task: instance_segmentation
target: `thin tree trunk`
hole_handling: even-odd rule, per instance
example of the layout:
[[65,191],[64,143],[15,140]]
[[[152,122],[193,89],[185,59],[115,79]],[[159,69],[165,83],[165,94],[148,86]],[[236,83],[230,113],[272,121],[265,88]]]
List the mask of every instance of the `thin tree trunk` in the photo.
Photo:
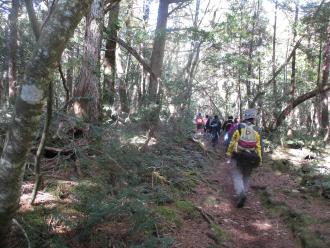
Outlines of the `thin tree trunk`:
[[[291,76],[289,92],[289,102],[290,102],[289,106],[293,106],[294,98],[295,100],[296,82],[296,50],[293,51],[293,52],[291,64]],[[293,28],[293,45],[295,42],[297,34],[297,30],[298,18],[299,11],[298,0],[296,3],[295,12],[295,16]],[[287,134],[290,138],[293,134],[293,132],[292,128],[294,124],[294,116],[292,116],[290,122],[289,128]]]
[[[140,89],[139,106],[142,106],[145,102],[147,95],[147,87],[148,89],[147,80],[147,72],[144,67],[141,67],[141,80]],[[150,17],[150,10],[151,0],[144,0],[143,11],[143,28],[144,32],[147,32],[147,29]],[[148,55],[147,45],[144,40],[142,43],[141,41],[141,50],[143,58],[146,58]]]
[[73,58],[73,51],[71,50],[69,51],[68,60],[70,65],[68,67],[67,65],[66,74],[67,85],[69,93],[69,99],[71,99],[73,94],[73,76],[74,74],[73,65],[70,63]]
[[252,97],[252,92],[251,87],[252,87],[251,83],[250,78],[254,78],[253,67],[253,61],[254,43],[254,39],[256,27],[256,23],[258,18],[260,5],[258,0],[257,5],[257,7],[254,12],[252,20],[252,25],[251,38],[249,42],[249,47],[248,58],[249,56],[247,72],[248,72],[248,80],[246,80],[247,94],[248,104],[249,108],[250,108],[254,107],[254,103],[255,102],[251,101]]
[[[292,60],[291,67],[291,77],[289,95],[290,93],[290,101],[293,101],[295,97],[296,72],[296,50],[293,50]],[[293,42],[294,44],[296,39],[297,33],[298,15],[298,3],[296,3],[295,17],[293,31]]]
[[42,135],[35,158],[35,182],[32,194],[30,201],[30,204],[33,205],[39,188],[42,180],[42,177],[40,169],[41,158],[43,154],[44,149],[46,142],[52,117],[53,93],[52,81],[49,84],[48,90],[47,107],[47,111]]
[[[237,98],[238,110],[240,119],[242,119],[243,112],[242,109],[242,103],[241,86],[241,67],[238,67],[238,79],[237,86],[238,90],[237,95],[238,93]],[[240,57],[241,55],[242,39],[241,35],[239,38],[239,51],[238,53]],[[242,9],[241,11],[241,21],[242,19]]]
[[34,34],[35,34],[37,41],[39,38],[40,30],[40,26],[34,10],[32,0],[25,0],[25,4],[28,14],[30,21],[31,26]]
[[241,79],[240,72],[239,72],[237,84],[238,90],[237,95],[238,93],[237,98],[238,110],[240,119],[242,119],[243,115],[242,105],[242,101],[241,86]]
[[[128,71],[131,65],[131,55],[129,55],[127,61],[125,69],[125,71],[124,72],[122,68],[119,77],[118,75],[119,83],[119,91],[120,107],[121,111],[125,113],[129,113],[129,104],[127,90],[126,83],[128,79],[127,77]],[[119,59],[119,56],[116,57]],[[120,63],[119,60],[118,63]]]
[[[89,0],[66,0],[58,3],[53,14],[43,30],[36,46],[26,68],[21,91],[16,99],[15,110],[15,116],[8,132],[0,163],[0,247],[7,247],[8,236],[10,231],[11,221],[19,207],[20,190],[23,177],[26,155],[31,146],[32,136],[37,128],[39,121],[44,100],[46,96],[47,88],[48,83],[67,42],[84,14],[90,2]],[[66,25],[61,24],[66,23]]]
[[[327,31],[327,40],[325,44],[324,45],[323,51],[322,70],[322,76],[320,84],[320,88],[323,88],[326,84],[327,86],[329,76],[330,60],[330,19],[329,21]],[[328,92],[323,92],[320,94],[321,106],[321,122],[322,134],[325,135],[324,140],[326,142],[329,138],[329,118],[328,97]]]
[[275,100],[276,98],[277,88],[276,83],[276,79],[275,75],[276,69],[276,40],[277,22],[277,17],[278,1],[276,0],[275,3],[274,23],[273,30],[273,39],[272,56],[272,68],[273,86],[273,96]]
[[[318,95],[315,100],[314,103],[314,108],[313,123],[315,127],[315,131],[317,135],[318,135],[320,131],[321,113],[321,102],[320,95]],[[317,79],[317,86],[320,87],[321,85],[321,74],[322,56],[322,51],[323,45],[321,35],[319,43],[320,42],[318,58],[318,62]]]
[[80,100],[75,101],[73,106],[75,115],[78,117],[91,122],[97,122],[99,118],[99,96],[100,74],[100,56],[104,15],[103,8],[103,0],[93,0],[93,1],[86,19],[86,28],[84,49],[83,60],[83,64],[80,72],[79,81],[73,95]]
[[9,18],[10,33],[9,40],[9,47],[8,68],[8,84],[9,90],[8,94],[9,98],[9,103],[13,104],[15,100],[16,96],[17,78],[17,46],[18,48],[17,39],[18,32],[17,27],[18,16],[19,6],[19,0],[12,0],[12,7],[10,11]]
[[108,104],[113,105],[115,101],[115,97],[116,67],[116,41],[113,39],[117,39],[118,35],[118,30],[119,26],[118,19],[120,6],[119,2],[114,4],[114,5],[110,11],[109,16],[107,31],[106,48],[104,62],[104,81],[105,93],[103,97],[104,101]]
[[[196,39],[199,37],[194,37],[194,39],[191,43],[192,51],[189,55],[187,65],[186,64],[184,75],[185,73],[185,80],[187,89],[188,89],[186,93],[184,98],[187,102],[187,109],[189,113],[190,111],[191,104],[192,90],[192,86],[193,80],[198,62],[199,60],[200,48],[202,43],[203,42]],[[200,0],[197,0],[196,3],[195,11],[195,15],[193,23],[193,28],[197,30],[199,29],[199,16],[200,4]]]

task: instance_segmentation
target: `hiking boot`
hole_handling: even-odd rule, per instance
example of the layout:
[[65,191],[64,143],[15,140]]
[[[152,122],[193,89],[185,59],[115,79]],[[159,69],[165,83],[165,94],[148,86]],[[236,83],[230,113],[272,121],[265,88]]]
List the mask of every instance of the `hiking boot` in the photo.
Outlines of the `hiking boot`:
[[236,207],[238,208],[242,208],[243,207],[246,200],[246,196],[244,192],[241,192],[236,203]]

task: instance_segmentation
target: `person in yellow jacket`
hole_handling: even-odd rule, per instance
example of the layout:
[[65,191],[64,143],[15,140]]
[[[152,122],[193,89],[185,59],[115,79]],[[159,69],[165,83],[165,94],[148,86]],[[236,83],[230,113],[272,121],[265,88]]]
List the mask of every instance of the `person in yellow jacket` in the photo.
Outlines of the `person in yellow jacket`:
[[240,208],[244,206],[249,185],[249,181],[253,168],[254,168],[262,163],[262,153],[263,147],[260,132],[255,125],[257,113],[256,109],[249,109],[244,112],[243,122],[240,123],[233,132],[233,134],[231,137],[229,145],[226,152],[226,155],[231,158],[230,162],[232,166],[232,170],[231,170],[235,191],[237,198],[236,207]]

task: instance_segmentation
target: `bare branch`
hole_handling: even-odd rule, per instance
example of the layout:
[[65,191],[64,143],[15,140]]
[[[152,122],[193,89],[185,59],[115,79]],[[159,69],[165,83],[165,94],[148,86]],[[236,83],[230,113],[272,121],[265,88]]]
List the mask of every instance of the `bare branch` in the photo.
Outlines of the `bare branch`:
[[38,40],[40,35],[40,26],[35,13],[33,6],[32,0],[25,0],[25,3],[28,14],[30,21],[33,32],[36,38],[36,40]]
[[138,62],[142,64],[143,68],[150,73],[150,75],[154,77],[155,78],[157,78],[156,74],[152,71],[151,67],[147,61],[133,48],[123,40],[119,38],[110,37],[112,38],[110,39],[116,42],[121,46],[123,47],[138,60]]
[[179,3],[178,6],[177,6],[174,8],[169,12],[168,12],[167,16],[169,16],[175,12],[176,11],[182,8],[184,8],[190,4],[191,2],[191,0],[187,0],[185,1],[169,1],[169,4],[174,3]]
[[104,14],[105,14],[112,10],[116,5],[120,3],[121,0],[109,0],[103,5],[105,6],[104,9]]

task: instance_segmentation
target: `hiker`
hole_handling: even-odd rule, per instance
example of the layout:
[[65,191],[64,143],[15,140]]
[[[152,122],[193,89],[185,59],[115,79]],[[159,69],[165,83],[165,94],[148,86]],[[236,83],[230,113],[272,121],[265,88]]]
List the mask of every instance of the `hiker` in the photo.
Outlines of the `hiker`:
[[210,133],[211,131],[211,127],[210,125],[211,119],[208,114],[207,116],[206,114],[204,121],[204,125],[205,123],[204,128],[204,132],[206,133]]
[[220,134],[221,128],[221,123],[218,117],[218,115],[215,115],[210,124],[211,129],[212,141],[211,139],[212,143],[212,145],[214,148],[217,143],[218,145],[218,138]]
[[240,208],[244,206],[249,185],[249,179],[253,169],[258,166],[262,163],[262,142],[260,132],[255,125],[257,113],[256,109],[249,109],[244,112],[243,122],[239,124],[234,131],[229,144],[226,155],[231,157],[231,163],[232,167],[231,169],[233,182],[236,195],[237,199],[236,203],[236,207]]
[[233,116],[229,116],[228,118],[229,119],[225,121],[222,127],[222,129],[224,133],[224,142],[225,146],[228,146],[229,142],[229,140],[228,131],[232,128],[233,122]]
[[201,133],[201,132],[203,129],[204,125],[204,121],[201,113],[198,113],[198,114],[195,119],[195,122],[197,133]]
[[239,117],[235,117],[233,123],[231,123],[229,127],[224,136],[227,136],[225,137],[224,138],[224,144],[226,149],[228,148],[229,142],[230,141],[235,129],[237,129],[239,122],[240,124],[240,119]]

